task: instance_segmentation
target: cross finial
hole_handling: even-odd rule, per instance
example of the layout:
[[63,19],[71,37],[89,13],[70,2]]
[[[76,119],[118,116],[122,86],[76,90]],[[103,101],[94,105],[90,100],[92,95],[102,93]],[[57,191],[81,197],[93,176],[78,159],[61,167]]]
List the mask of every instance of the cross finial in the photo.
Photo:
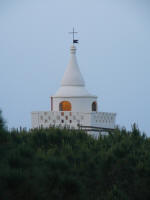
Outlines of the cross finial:
[[74,39],[74,35],[79,32],[75,32],[74,29],[74,27],[72,32],[68,32],[73,35],[73,44],[76,43],[78,43],[78,40]]

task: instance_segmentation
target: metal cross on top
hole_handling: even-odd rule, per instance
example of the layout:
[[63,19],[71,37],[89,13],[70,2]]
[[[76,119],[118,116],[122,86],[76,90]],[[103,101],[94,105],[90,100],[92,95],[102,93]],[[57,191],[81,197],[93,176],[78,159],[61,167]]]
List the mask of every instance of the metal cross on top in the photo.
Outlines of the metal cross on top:
[[73,35],[73,44],[76,43],[78,43],[78,40],[74,39],[74,35],[79,32],[75,32],[74,29],[74,27],[72,32],[68,32]]

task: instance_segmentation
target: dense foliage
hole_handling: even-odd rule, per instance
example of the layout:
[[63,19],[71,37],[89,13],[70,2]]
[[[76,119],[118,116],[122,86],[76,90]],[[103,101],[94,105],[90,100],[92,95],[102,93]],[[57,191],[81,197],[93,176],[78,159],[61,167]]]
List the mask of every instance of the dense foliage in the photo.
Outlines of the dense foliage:
[[134,126],[130,132],[123,129],[121,130],[117,129],[107,136],[100,136],[97,140],[81,131],[69,130],[66,129],[62,130],[53,128],[27,131],[21,130],[6,131],[3,125],[0,129],[0,199],[3,200],[78,200],[132,200],[150,199],[150,139],[140,133],[138,129]]

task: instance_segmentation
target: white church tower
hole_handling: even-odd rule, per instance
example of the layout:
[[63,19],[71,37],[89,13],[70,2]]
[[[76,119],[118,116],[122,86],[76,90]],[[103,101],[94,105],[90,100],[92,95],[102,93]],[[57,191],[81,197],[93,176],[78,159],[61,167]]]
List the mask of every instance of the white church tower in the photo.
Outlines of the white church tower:
[[73,44],[70,49],[70,61],[67,67],[62,80],[61,85],[61,86],[56,93],[52,98],[52,102],[53,108],[52,106],[52,111],[68,111],[84,113],[88,113],[92,111],[97,111],[97,97],[93,95],[92,95],[86,90],[84,81],[77,63],[76,56],[76,48]]
[[85,83],[77,63],[76,56],[76,48],[73,43],[70,49],[70,60],[63,77],[61,83],[61,85],[57,92],[51,98],[51,111],[42,111],[32,112],[32,129],[41,127],[46,128],[53,126],[58,127],[65,127],[77,129],[81,128],[90,131],[104,131],[108,129],[114,129],[115,123],[116,114],[114,113],[98,112],[97,96],[91,94],[87,91],[85,87]]

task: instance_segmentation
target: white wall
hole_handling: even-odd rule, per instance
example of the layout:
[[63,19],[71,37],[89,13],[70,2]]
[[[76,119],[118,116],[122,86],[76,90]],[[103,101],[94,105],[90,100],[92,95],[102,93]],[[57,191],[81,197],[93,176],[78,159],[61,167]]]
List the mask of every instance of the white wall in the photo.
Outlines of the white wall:
[[115,124],[115,122],[116,114],[112,113],[105,113],[89,112],[91,113],[75,112],[66,111],[64,112],[55,112],[57,111],[51,112],[42,111],[40,112],[32,112],[32,128],[38,128],[42,126],[42,127],[46,128],[52,126],[63,126],[61,127],[67,126],[73,128],[78,128],[78,124],[85,126],[92,126],[104,128],[114,128]]
[[68,111],[62,112],[51,112],[41,111],[39,112],[32,112],[32,128],[37,128],[42,127],[46,128],[52,126],[63,126],[61,127],[67,126],[73,128],[78,128],[78,124],[83,125],[85,125],[90,126],[91,120],[90,113],[86,113],[72,112]]
[[115,126],[116,114],[114,113],[98,112],[99,113],[94,112],[96,113],[91,113],[91,125],[96,127],[107,128],[112,128],[112,130]]
[[97,101],[97,98],[95,97],[65,97],[67,98],[59,97],[53,97],[53,111],[59,111],[59,106],[60,102],[65,101],[69,101],[71,103],[72,107],[72,112],[85,112],[85,113],[93,111],[92,110],[92,103],[95,101]]

